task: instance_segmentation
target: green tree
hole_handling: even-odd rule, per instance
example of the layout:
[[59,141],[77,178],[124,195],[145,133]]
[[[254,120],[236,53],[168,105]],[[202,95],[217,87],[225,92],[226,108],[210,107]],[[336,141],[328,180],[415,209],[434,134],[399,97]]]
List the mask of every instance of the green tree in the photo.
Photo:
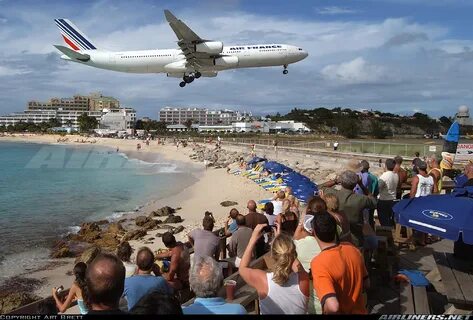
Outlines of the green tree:
[[88,132],[98,127],[98,122],[96,118],[94,117],[88,116],[85,112],[78,117],[79,128],[81,132]]
[[443,125],[448,127],[451,126],[452,122],[448,117],[444,116],[443,116],[439,118],[440,123]]
[[61,119],[55,118],[50,118],[47,123],[47,124],[49,128],[60,127],[62,124],[60,120]]
[[388,133],[380,122],[376,120],[371,120],[370,123],[370,134],[375,138],[380,139],[384,139],[387,137]]
[[187,127],[188,131],[190,131],[193,123],[193,119],[189,119],[185,121],[184,125]]
[[347,138],[356,138],[359,134],[359,127],[356,121],[356,119],[346,118],[340,118],[340,119],[336,121],[338,130],[338,132],[342,135]]

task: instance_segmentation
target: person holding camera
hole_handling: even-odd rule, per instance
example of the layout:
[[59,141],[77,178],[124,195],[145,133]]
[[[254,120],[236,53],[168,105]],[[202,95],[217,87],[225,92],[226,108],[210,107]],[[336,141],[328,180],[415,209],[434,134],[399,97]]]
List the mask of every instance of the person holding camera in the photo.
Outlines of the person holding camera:
[[240,263],[239,274],[247,284],[256,289],[259,299],[260,310],[261,314],[305,314],[307,311],[309,296],[309,277],[297,259],[296,247],[291,236],[279,232],[279,227],[277,225],[276,236],[271,246],[271,256],[274,261],[273,272],[267,273],[263,270],[257,269],[253,269],[249,267],[253,250],[258,240],[263,234],[265,229],[272,229],[266,224],[258,224],[255,228]]
[[74,266],[73,271],[75,278],[74,282],[73,282],[66,298],[63,303],[57,295],[64,289],[61,285],[58,289],[57,287],[52,288],[52,295],[55,301],[57,307],[60,313],[64,313],[71,305],[71,303],[76,299],[81,314],[88,314],[88,308],[85,302],[84,293],[86,289],[86,285],[85,278],[87,266],[84,262],[79,262]]

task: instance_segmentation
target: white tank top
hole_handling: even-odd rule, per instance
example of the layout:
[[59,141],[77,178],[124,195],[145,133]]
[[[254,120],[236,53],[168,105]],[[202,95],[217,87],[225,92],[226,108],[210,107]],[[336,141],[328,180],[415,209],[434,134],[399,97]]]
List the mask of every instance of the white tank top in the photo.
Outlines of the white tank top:
[[434,181],[432,176],[425,177],[419,174],[417,176],[419,180],[416,192],[415,197],[421,197],[429,195],[432,193],[434,185]]
[[261,314],[307,314],[308,300],[309,298],[302,293],[299,287],[299,275],[295,272],[291,273],[287,282],[282,286],[278,285],[272,280],[273,276],[273,273],[267,273],[268,292],[266,297],[259,302]]

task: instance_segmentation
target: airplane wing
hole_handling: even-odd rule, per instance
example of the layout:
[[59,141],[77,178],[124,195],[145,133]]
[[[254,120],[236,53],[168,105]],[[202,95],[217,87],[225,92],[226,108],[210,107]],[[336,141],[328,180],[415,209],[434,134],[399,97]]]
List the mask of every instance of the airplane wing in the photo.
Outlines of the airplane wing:
[[86,62],[90,60],[90,55],[86,54],[83,54],[73,50],[67,47],[59,45],[54,45],[57,49],[67,56],[72,59],[75,59],[81,61]]
[[170,26],[176,35],[178,39],[178,44],[184,54],[188,64],[193,67],[197,70],[206,65],[210,64],[212,59],[221,55],[219,54],[211,54],[203,52],[197,52],[195,49],[196,44],[203,43],[210,40],[202,39],[183,22],[175,17],[169,10],[164,10],[165,16]]

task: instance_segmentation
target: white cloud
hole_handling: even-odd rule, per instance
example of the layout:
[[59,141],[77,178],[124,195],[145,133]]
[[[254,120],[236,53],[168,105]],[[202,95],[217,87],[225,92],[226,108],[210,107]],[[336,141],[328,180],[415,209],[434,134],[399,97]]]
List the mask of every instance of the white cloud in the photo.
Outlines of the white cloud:
[[316,12],[319,14],[324,15],[333,15],[348,14],[352,14],[360,12],[357,10],[352,9],[344,7],[332,6],[326,6],[328,7],[316,8]]
[[358,57],[350,61],[339,64],[334,64],[324,67],[321,72],[324,77],[329,80],[339,81],[343,83],[354,84],[386,83],[384,82],[394,81],[385,67],[370,64],[362,57]]
[[16,69],[11,67],[3,66],[0,65],[0,77],[4,77],[11,76],[20,75],[28,73],[29,71],[22,70],[20,69]]
[[101,48],[113,50],[132,50],[176,47],[176,37],[165,20],[161,8],[151,8],[139,3],[111,2],[117,12],[126,12],[126,15],[111,14],[103,18],[110,8],[108,1],[99,1],[71,16],[74,8],[49,12],[37,10],[28,15],[21,8],[1,14],[26,22],[19,28],[9,23],[0,29],[0,38],[3,42],[0,57],[0,74],[8,75],[9,81],[0,81],[0,105],[9,111],[20,111],[28,99],[47,99],[52,96],[69,96],[73,94],[100,91],[118,97],[123,104],[137,108],[140,117],[146,115],[155,117],[160,107],[167,105],[193,105],[227,107],[237,107],[257,112],[285,111],[294,106],[339,105],[369,105],[389,108],[390,111],[407,110],[425,104],[425,110],[444,112],[447,105],[455,106],[473,97],[470,84],[473,74],[472,53],[465,48],[473,48],[473,39],[458,40],[449,36],[449,29],[443,25],[421,24],[407,18],[391,18],[379,21],[325,21],[290,18],[283,20],[279,17],[231,10],[205,10],[190,8],[173,12],[203,38],[222,40],[226,44],[265,43],[287,43],[301,46],[309,52],[309,58],[289,67],[289,75],[282,76],[282,67],[244,69],[221,72],[217,78],[200,79],[183,89],[178,87],[179,80],[155,74],[139,75],[107,71],[61,61],[53,45],[63,42],[52,20],[59,16],[68,17]]

